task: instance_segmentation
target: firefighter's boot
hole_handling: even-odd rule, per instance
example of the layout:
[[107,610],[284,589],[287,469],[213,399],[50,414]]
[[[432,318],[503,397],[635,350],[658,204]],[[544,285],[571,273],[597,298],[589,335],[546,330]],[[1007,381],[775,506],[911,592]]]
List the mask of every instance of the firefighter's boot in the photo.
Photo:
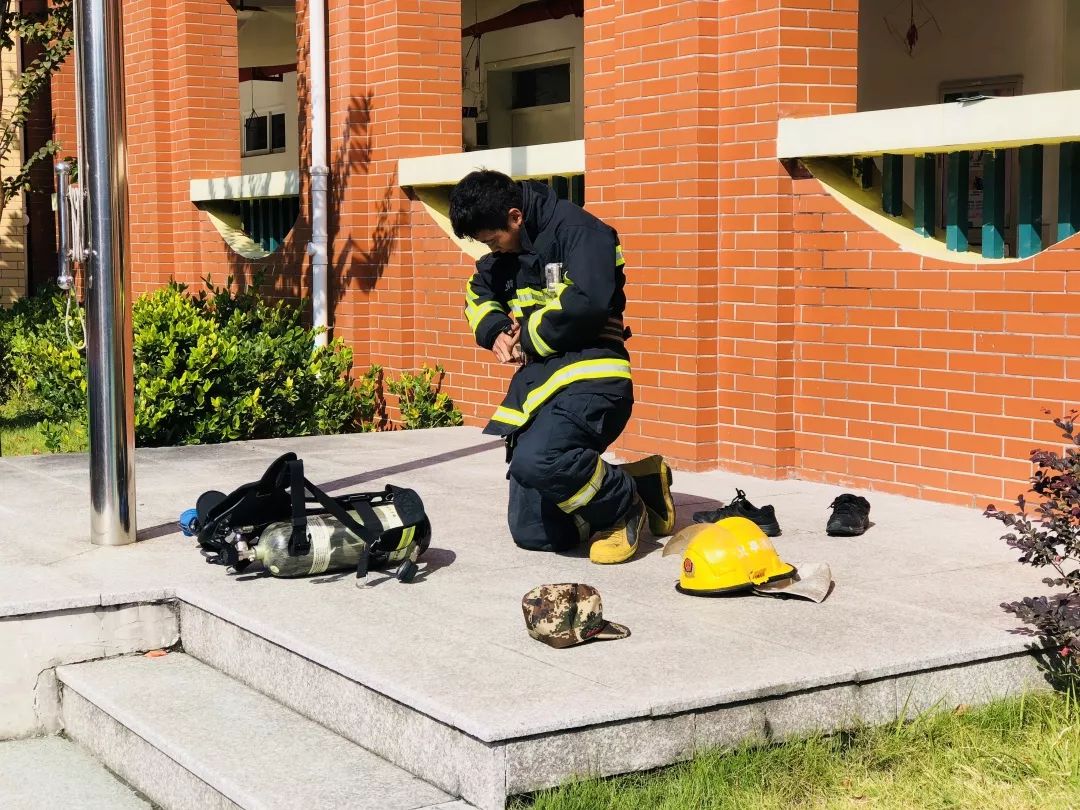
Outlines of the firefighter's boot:
[[637,491],[646,507],[650,531],[654,537],[662,537],[670,535],[674,530],[676,515],[670,487],[672,483],[672,472],[661,455],[653,455],[634,462],[620,465],[623,470],[633,477]]
[[591,562],[599,564],[616,564],[630,560],[636,554],[639,539],[647,520],[645,504],[636,494],[629,510],[615,525],[594,535],[589,554]]

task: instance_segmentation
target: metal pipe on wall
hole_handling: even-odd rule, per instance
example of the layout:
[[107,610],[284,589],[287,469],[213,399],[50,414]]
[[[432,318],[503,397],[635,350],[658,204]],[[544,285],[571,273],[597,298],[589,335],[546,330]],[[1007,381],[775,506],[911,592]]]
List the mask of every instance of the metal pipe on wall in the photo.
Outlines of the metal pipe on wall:
[[59,161],[55,168],[57,182],[56,189],[58,224],[58,272],[57,281],[59,288],[65,291],[70,289],[73,283],[72,263],[70,237],[71,233],[70,210],[68,201],[70,185],[70,177],[71,165],[66,161]]
[[80,184],[87,196],[87,233],[89,251],[84,264],[86,291],[86,331],[90,436],[91,541],[98,545],[121,545],[136,541],[134,457],[134,416],[130,285],[127,270],[128,214],[121,8],[121,0],[74,0],[74,25],[79,107]]
[[327,217],[328,197],[327,132],[326,0],[311,0],[308,7],[309,61],[308,85],[310,89],[311,133],[311,158],[309,170],[311,177],[311,213],[312,237],[307,247],[311,260],[312,277],[311,290],[313,313],[313,326],[325,329],[316,339],[316,346],[327,345],[329,323],[328,300],[328,234]]

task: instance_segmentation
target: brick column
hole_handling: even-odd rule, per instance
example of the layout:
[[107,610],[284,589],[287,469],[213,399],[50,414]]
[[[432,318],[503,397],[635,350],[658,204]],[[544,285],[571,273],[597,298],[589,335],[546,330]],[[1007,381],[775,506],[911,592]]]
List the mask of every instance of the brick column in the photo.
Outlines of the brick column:
[[591,0],[586,5],[586,128],[588,207],[620,230],[628,257],[629,322],[638,335],[632,342],[638,403],[624,447],[649,453],[662,448],[685,468],[725,467],[767,475],[780,475],[795,462],[793,410],[794,398],[796,277],[793,178],[774,156],[779,117],[852,111],[856,97],[858,0],[617,0],[613,3]]
[[[139,280],[158,287],[171,276],[194,285],[210,268],[225,267],[230,251],[200,211],[190,201],[190,180],[240,174],[241,164],[237,116],[239,108],[238,61],[236,13],[226,0],[189,1],[154,7],[150,14],[160,16],[162,31],[152,39],[155,50],[153,78],[168,83],[164,100],[156,93],[154,110],[146,113],[159,133],[160,145],[145,171],[129,156],[137,172],[131,179],[133,192],[161,190],[161,195],[169,201],[157,215],[168,219],[152,223],[150,211],[141,207],[132,227],[145,216],[145,240],[156,238],[158,247],[168,246],[173,261],[155,272],[148,267],[136,271]],[[133,250],[152,262],[154,245],[136,241],[133,232]]]
[[[26,237],[28,268],[28,293],[34,293],[57,276],[56,228],[51,196],[54,190],[53,162],[43,159],[30,172],[31,187],[25,197],[28,222]],[[28,155],[38,151],[52,136],[52,100],[51,87],[47,83],[32,106],[24,131],[24,153]],[[21,59],[23,68],[44,51],[41,44],[23,42]],[[42,12],[46,7],[46,0],[22,0],[23,12]],[[72,146],[60,141],[64,154],[69,154]],[[73,60],[70,54],[65,64],[68,71]],[[14,62],[15,53],[11,51],[10,56]]]
[[802,265],[795,253],[795,177],[774,158],[778,118],[855,111],[856,97],[858,0],[722,0],[720,4],[720,166],[719,197],[721,202],[720,289],[720,443],[718,456],[722,466],[762,475],[783,475],[796,461],[793,407],[797,333],[796,290]]
[[[374,362],[396,369],[412,368],[425,358],[415,357],[417,330],[426,327],[417,321],[417,273],[413,261],[413,209],[397,181],[397,162],[400,158],[461,151],[460,84],[460,0],[422,0],[410,3],[388,0],[360,4],[331,0],[329,9],[330,132],[331,184],[331,266],[334,336],[345,338],[354,348],[359,370]],[[425,276],[437,269],[423,268]]]
[[[171,44],[168,24],[184,5],[174,6],[166,14],[158,4],[142,0],[129,0],[124,5],[124,54],[126,107],[130,258],[132,289],[135,295],[165,283],[177,269],[174,264],[177,246],[191,239],[190,222],[183,222],[177,203],[190,136],[187,123],[173,117],[181,111],[173,109],[172,96],[176,74],[170,75]],[[194,273],[187,273],[182,280],[193,280]]]
[[[206,273],[214,270],[217,283],[223,283],[233,255],[206,217],[190,201],[190,180],[240,174],[236,14],[226,0],[189,0],[163,5],[141,0],[125,0],[123,12],[128,176],[132,291],[136,295],[164,284],[171,278],[197,285]],[[52,81],[52,97],[55,120],[54,136],[62,142],[64,155],[76,154],[74,63],[72,58]]]
[[719,86],[717,49],[718,7],[716,0],[614,0],[587,0],[585,16],[585,116],[587,208],[619,231],[627,262],[628,324],[636,335],[629,344],[634,365],[636,412],[620,444],[632,452],[654,452],[659,448],[685,468],[715,466],[719,388],[716,264],[719,228],[717,198]]

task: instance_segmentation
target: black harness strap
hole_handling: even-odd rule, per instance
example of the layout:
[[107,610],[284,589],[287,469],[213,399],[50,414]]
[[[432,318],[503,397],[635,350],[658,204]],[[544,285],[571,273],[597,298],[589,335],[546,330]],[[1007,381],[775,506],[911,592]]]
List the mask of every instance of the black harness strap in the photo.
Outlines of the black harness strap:
[[341,505],[338,501],[310,482],[303,478],[303,485],[326,510],[349,530],[363,541],[363,547],[357,567],[357,578],[362,579],[367,576],[371,546],[379,540],[380,532],[373,527],[381,524],[367,500],[351,502],[363,522],[356,521]]
[[288,480],[286,485],[290,488],[292,512],[292,530],[289,542],[289,556],[301,556],[310,552],[310,542],[307,532],[307,518],[304,488],[306,481],[303,474],[303,462],[299,459],[288,460],[286,473]]

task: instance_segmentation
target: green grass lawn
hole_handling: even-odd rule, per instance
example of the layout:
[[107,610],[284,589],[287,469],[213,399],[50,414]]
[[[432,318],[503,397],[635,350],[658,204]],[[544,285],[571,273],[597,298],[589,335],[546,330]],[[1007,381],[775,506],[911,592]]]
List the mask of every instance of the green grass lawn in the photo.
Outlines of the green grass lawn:
[[0,405],[0,456],[38,455],[53,452],[86,452],[88,439],[85,426],[77,422],[58,424],[54,430],[54,439],[51,449],[46,435],[48,430],[41,415],[25,399],[14,397]]
[[967,808],[982,810],[1080,809],[1080,715],[1075,698],[1059,692],[999,702],[972,710],[921,715],[910,722],[758,748],[749,747],[703,755],[685,764],[655,772],[573,784],[513,802],[512,808],[537,810],[761,810],[788,808]]

